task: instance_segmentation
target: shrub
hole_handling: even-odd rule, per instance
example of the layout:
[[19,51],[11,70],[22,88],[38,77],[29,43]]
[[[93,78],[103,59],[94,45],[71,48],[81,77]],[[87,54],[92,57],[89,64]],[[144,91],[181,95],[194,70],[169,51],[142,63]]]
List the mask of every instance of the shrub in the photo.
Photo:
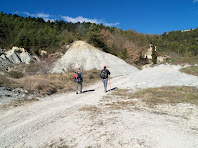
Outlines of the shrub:
[[17,71],[11,71],[7,73],[9,74],[8,75],[12,78],[14,78],[18,79],[23,77],[25,75],[21,72]]
[[198,66],[192,66],[188,67],[180,69],[180,71],[185,72],[183,73],[191,74],[195,76],[198,76]]
[[68,37],[66,40],[67,43],[71,43],[75,40],[71,37]]
[[9,81],[6,76],[2,75],[0,75],[1,79],[0,77],[0,86],[5,86],[6,83],[9,83]]

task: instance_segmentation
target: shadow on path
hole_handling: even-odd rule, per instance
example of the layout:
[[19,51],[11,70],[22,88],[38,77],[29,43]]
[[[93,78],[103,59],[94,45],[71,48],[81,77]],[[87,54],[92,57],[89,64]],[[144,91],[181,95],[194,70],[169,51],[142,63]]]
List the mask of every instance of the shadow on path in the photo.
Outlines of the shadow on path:
[[112,91],[119,88],[115,87],[109,90],[107,90],[107,92]]
[[95,91],[95,89],[90,89],[92,90],[86,90],[82,92],[85,93]]

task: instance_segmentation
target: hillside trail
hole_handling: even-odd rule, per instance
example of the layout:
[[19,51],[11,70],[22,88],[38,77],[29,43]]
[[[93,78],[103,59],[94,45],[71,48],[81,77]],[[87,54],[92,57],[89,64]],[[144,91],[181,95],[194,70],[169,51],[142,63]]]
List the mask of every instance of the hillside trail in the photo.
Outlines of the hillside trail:
[[[118,110],[109,108],[105,105],[105,101],[114,89],[131,86],[136,87],[136,85],[131,83],[137,82],[136,78],[139,76],[143,77],[140,73],[124,76],[115,77],[111,79],[111,88],[113,89],[105,94],[103,84],[101,81],[84,89],[83,87],[84,93],[76,95],[74,92],[63,94],[59,94],[40,99],[40,101],[6,111],[2,111],[0,114],[0,147],[52,147],[65,146],[81,148],[90,147],[110,147],[114,148],[143,147],[158,147],[163,148],[168,147],[181,148],[193,148],[198,147],[198,107],[186,104],[175,106],[161,106],[161,109],[156,110],[146,108],[140,103],[140,109],[137,110],[133,109],[126,110],[122,109]],[[156,86],[160,86],[163,80],[161,76],[156,82]],[[195,85],[198,85],[193,76],[192,79],[188,79],[190,84],[195,81]],[[145,82],[136,83],[140,86],[145,84],[148,78],[144,77]],[[111,102],[115,101],[116,97],[109,101]],[[156,74],[153,78],[157,78]],[[182,82],[182,78],[179,82]]]

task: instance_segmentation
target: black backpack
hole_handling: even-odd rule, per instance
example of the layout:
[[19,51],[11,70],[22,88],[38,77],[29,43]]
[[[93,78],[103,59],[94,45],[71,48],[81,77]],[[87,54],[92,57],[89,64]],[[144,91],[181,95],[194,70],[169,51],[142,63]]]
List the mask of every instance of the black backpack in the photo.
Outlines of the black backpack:
[[101,74],[101,78],[106,79],[108,75],[107,71],[108,70],[104,69]]

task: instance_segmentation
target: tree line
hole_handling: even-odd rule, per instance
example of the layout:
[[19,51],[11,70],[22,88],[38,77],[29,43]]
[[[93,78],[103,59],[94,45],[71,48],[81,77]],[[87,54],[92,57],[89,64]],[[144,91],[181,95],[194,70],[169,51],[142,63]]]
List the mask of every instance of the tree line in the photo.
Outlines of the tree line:
[[41,49],[47,50],[47,51],[52,53],[64,45],[71,43],[76,40],[84,40],[96,47],[100,48],[104,51],[115,55],[126,60],[133,63],[138,61],[142,51],[148,48],[150,43],[152,43],[157,46],[158,51],[166,53],[171,52],[177,53],[182,56],[196,56],[198,53],[197,47],[198,41],[198,29],[187,31],[189,32],[174,31],[167,33],[166,32],[161,35],[153,35],[138,33],[133,30],[124,30],[114,27],[109,27],[102,24],[98,24],[86,22],[80,23],[81,22],[75,23],[66,22],[62,20],[58,20],[54,22],[49,21],[45,22],[42,18],[29,17],[25,17],[19,16],[15,14],[6,14],[0,11],[0,48],[4,48],[9,49],[13,46],[23,47],[30,52],[34,54],[38,54]]

